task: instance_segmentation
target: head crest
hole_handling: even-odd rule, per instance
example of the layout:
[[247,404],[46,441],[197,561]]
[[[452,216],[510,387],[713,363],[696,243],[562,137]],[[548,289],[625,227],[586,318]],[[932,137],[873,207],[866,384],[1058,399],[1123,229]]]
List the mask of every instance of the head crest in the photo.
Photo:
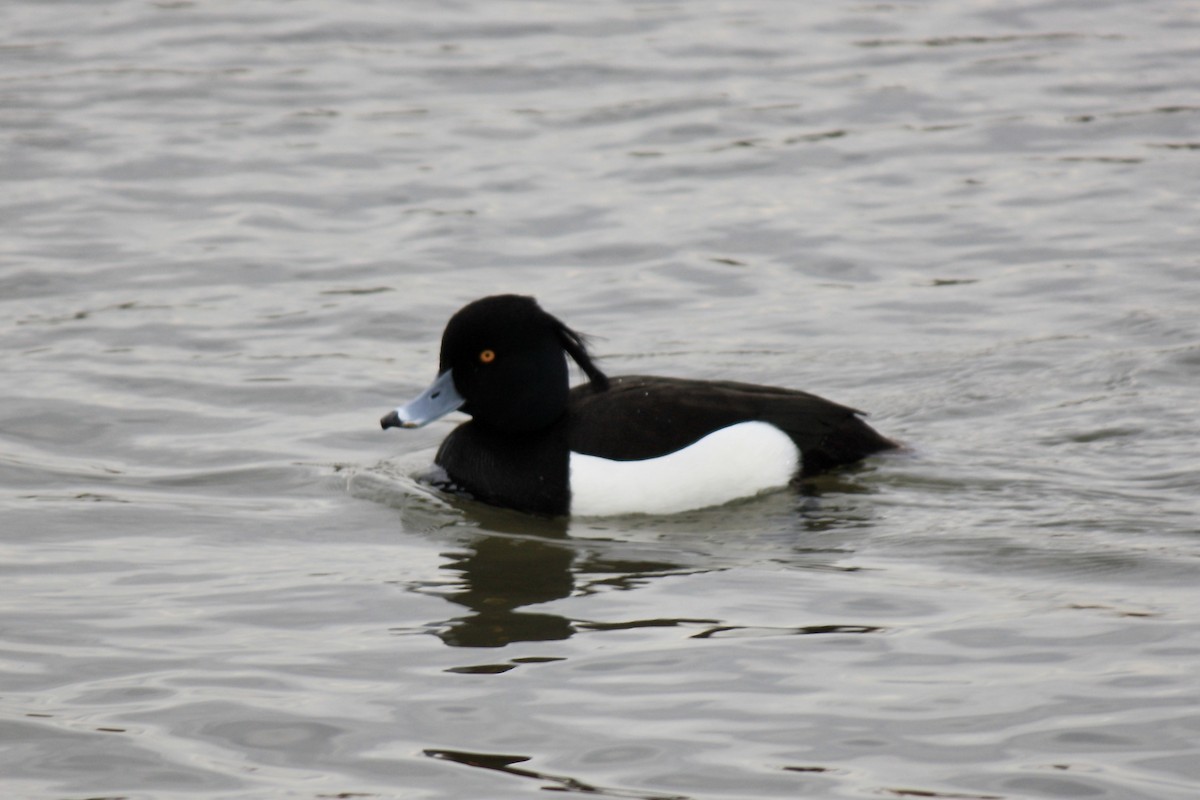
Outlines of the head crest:
[[603,391],[607,389],[609,385],[608,377],[596,366],[588,352],[585,337],[571,329],[553,316],[556,333],[564,349],[588,377],[594,390]]

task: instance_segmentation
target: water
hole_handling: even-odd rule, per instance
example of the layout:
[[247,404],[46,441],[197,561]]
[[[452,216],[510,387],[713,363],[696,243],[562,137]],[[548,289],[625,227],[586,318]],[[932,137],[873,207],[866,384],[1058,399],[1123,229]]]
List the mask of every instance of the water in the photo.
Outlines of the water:
[[[0,406],[0,783],[9,798],[522,798],[550,790],[618,798],[1194,798],[1200,785],[1198,372],[1200,115],[1195,82],[1200,25],[1191,3],[727,3],[10,2],[0,7],[0,372],[6,379]],[[443,321],[465,301],[496,291],[527,292],[594,340],[606,369],[789,384],[862,408],[909,449],[804,488],[679,517],[546,522],[437,497],[412,479],[453,422],[401,433],[378,430],[378,416],[429,382]]]

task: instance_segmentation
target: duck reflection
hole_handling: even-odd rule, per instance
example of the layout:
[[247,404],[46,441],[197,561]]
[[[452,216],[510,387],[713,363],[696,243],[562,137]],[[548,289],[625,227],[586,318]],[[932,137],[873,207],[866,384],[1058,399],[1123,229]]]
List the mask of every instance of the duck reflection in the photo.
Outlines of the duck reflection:
[[657,626],[721,625],[721,621],[690,619],[643,619],[601,623],[574,620],[548,612],[521,609],[591,592],[633,588],[656,577],[727,569],[735,564],[768,562],[802,569],[857,570],[838,563],[855,550],[857,537],[869,535],[872,506],[855,502],[863,490],[850,481],[806,484],[793,493],[783,492],[739,504],[667,517],[625,517],[615,521],[572,523],[564,518],[541,518],[456,499],[452,501],[459,519],[455,529],[470,528],[441,567],[453,575],[453,591],[438,594],[470,612],[443,622],[435,634],[449,647],[498,648],[512,643],[563,640],[579,632]]
[[470,614],[450,620],[437,635],[448,645],[456,647],[502,647],[513,642],[562,640],[577,633],[577,622],[555,614],[524,611],[518,609],[572,596],[577,590],[576,575],[603,575],[605,583],[623,583],[646,575],[677,571],[682,565],[660,561],[606,557],[590,551],[568,535],[568,521],[536,518],[512,512],[472,509],[469,517],[483,530],[467,542],[463,551],[452,555],[443,568],[457,574],[458,589],[444,597],[470,610]]
[[444,568],[460,574],[461,590],[448,595],[448,599],[471,610],[470,615],[453,620],[438,635],[448,645],[460,647],[501,647],[513,642],[568,639],[575,632],[572,622],[555,614],[518,611],[519,608],[567,597],[573,592],[574,584],[571,568],[575,555],[569,547],[552,542],[528,538],[481,535],[469,544],[466,552],[455,556]]

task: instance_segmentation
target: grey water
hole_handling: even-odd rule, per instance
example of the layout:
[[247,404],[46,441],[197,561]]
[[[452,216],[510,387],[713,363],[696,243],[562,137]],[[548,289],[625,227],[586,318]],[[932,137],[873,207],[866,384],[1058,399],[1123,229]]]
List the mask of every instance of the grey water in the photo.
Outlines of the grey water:
[[[628,2],[5,1],[0,14],[0,789],[10,798],[530,798],[548,791],[614,798],[1195,798],[1200,791],[1200,71],[1200,15],[1190,2]],[[441,496],[415,479],[456,419],[415,431],[379,431],[378,418],[434,377],[441,325],[464,302],[496,292],[525,292],[592,339],[605,370],[752,381],[806,389],[860,409],[906,449],[787,491],[678,516],[544,521]]]

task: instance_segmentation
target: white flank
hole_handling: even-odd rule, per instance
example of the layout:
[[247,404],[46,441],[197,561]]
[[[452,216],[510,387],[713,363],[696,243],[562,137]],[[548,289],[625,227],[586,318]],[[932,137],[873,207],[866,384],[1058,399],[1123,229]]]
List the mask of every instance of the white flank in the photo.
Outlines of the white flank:
[[570,457],[571,515],[600,516],[635,513],[668,514],[718,505],[786,485],[798,471],[800,460],[799,450],[785,433],[765,422],[744,422],[716,431],[683,449],[657,458],[638,461],[617,461],[571,452]]

